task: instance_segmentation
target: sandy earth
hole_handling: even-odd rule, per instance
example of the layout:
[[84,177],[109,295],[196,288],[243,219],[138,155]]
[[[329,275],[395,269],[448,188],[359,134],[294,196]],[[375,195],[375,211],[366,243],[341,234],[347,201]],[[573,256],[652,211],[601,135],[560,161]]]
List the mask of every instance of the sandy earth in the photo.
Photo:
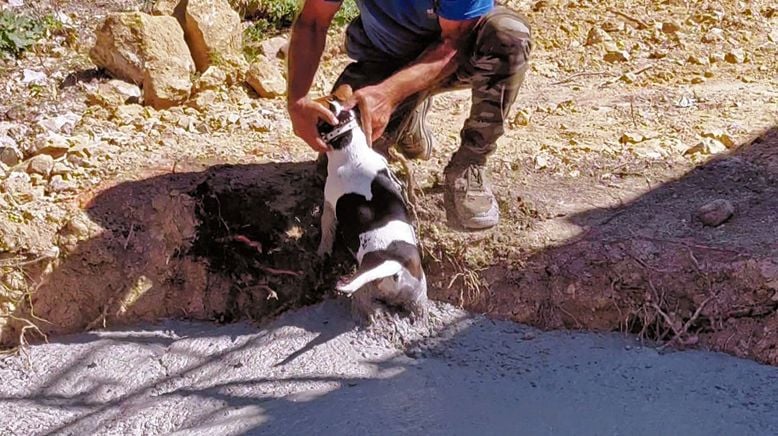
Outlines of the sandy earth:
[[142,328],[67,336],[49,344],[30,347],[28,363],[23,356],[0,359],[0,434],[155,434],[177,432],[184,434],[565,434],[700,434],[766,435],[778,433],[778,369],[716,353],[693,351],[662,354],[622,335],[540,331],[513,323],[493,321],[442,304],[432,311],[431,333],[415,329],[390,337],[354,328],[343,300],[332,300],[288,313],[262,329],[247,323],[220,326],[202,323],[171,322]]

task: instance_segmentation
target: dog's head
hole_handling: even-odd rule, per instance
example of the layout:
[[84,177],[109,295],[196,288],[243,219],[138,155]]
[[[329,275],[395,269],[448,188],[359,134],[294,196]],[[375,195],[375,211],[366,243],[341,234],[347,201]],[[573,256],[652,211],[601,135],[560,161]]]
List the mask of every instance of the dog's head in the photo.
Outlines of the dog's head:
[[351,143],[353,136],[353,130],[359,127],[357,109],[344,110],[344,103],[352,96],[352,88],[348,85],[343,85],[338,88],[330,95],[317,99],[316,101],[328,108],[335,116],[338,120],[338,124],[333,126],[327,122],[320,120],[317,126],[318,132],[323,141],[334,149],[340,149]]

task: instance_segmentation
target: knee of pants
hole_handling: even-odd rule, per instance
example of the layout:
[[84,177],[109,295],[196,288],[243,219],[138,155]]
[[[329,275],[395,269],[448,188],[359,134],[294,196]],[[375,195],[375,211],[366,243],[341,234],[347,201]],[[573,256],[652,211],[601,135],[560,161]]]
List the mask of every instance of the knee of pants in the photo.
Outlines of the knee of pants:
[[532,47],[531,29],[525,20],[512,11],[498,7],[490,14],[484,17],[477,34],[475,51],[477,55],[486,56],[493,58],[504,59],[511,72],[515,72],[522,68],[529,58]]

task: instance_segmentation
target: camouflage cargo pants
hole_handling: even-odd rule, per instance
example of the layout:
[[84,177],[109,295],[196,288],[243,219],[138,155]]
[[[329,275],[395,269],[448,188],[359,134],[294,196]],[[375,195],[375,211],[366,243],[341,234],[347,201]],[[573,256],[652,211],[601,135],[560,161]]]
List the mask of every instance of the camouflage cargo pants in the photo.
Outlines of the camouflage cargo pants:
[[[399,136],[403,133],[414,110],[432,95],[450,90],[472,88],[472,105],[470,114],[461,131],[461,145],[452,160],[466,164],[484,164],[488,155],[496,149],[496,141],[504,132],[505,119],[518,93],[528,67],[528,61],[531,49],[531,31],[526,19],[508,8],[498,6],[478,21],[467,43],[461,63],[454,74],[433,88],[410,97],[396,109],[380,142],[388,147],[396,143]],[[350,54],[357,53],[359,60],[348,65],[336,82],[334,88],[346,83],[355,89],[379,83],[413,60],[394,60],[375,49],[363,30],[361,22],[358,18],[348,26],[346,42]]]

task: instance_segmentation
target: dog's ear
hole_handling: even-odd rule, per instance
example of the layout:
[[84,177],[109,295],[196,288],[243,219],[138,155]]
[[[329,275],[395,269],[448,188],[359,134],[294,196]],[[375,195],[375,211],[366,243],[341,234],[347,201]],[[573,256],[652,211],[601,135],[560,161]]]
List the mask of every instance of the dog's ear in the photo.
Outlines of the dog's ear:
[[336,289],[344,293],[350,294],[355,292],[363,286],[373,281],[393,276],[401,271],[403,267],[399,262],[392,260],[386,260],[374,266],[367,266],[364,262],[353,276],[349,278],[340,280],[336,285]]
[[344,102],[351,98],[353,91],[351,85],[345,84],[338,87],[333,93],[334,97],[341,102]]

